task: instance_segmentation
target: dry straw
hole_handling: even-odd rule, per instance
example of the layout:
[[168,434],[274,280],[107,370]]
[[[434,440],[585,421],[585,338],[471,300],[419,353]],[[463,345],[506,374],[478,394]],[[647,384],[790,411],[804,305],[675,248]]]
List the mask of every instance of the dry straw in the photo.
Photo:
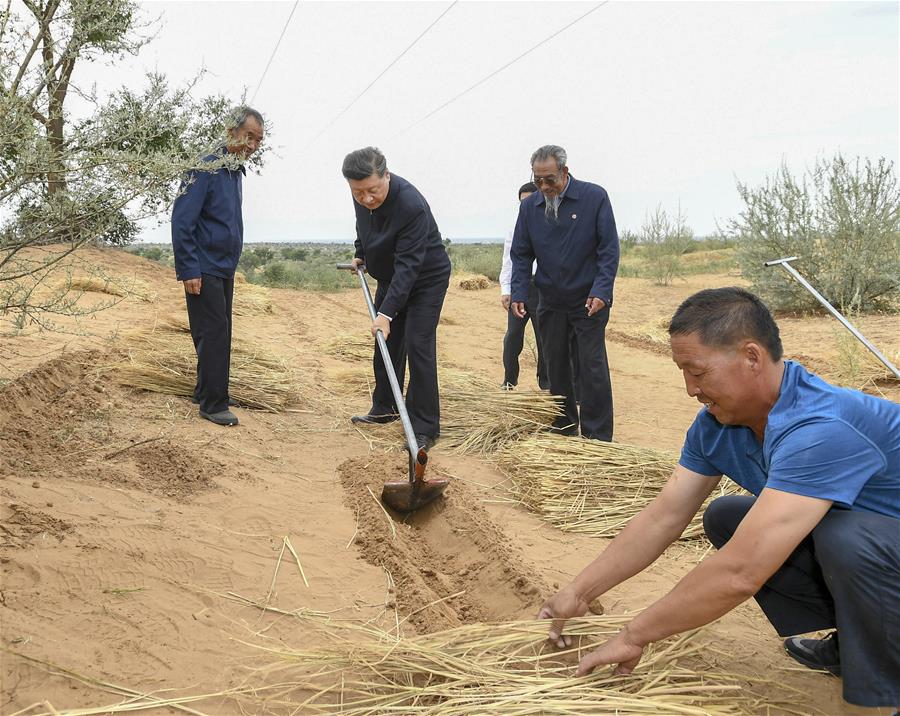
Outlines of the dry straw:
[[361,333],[340,333],[320,342],[319,346],[324,353],[349,361],[371,362],[374,348],[374,340],[371,336]]
[[[125,337],[124,344],[128,358],[116,366],[116,378],[122,384],[144,390],[192,398],[196,380],[196,354],[184,319],[172,317],[163,321],[151,330],[134,332]],[[312,397],[312,388],[301,383],[296,373],[281,359],[256,346],[240,340],[233,340],[230,379],[230,395],[237,402],[246,407],[278,412]]]
[[273,301],[269,289],[243,281],[234,290],[232,311],[234,315],[241,316],[268,314],[273,313]]
[[488,288],[491,286],[491,281],[486,276],[478,274],[472,275],[465,275],[458,280],[458,286],[464,290],[480,290]]
[[[464,454],[490,454],[507,442],[531,436],[550,425],[559,412],[558,401],[545,392],[524,390],[504,391],[487,379],[467,371],[444,367],[439,370],[441,401],[441,423],[440,446]],[[371,372],[363,368],[350,368],[336,374],[336,387],[343,392],[363,395],[372,389]],[[402,430],[397,422],[383,426],[366,426],[364,435],[374,447],[401,448],[404,444]]]
[[719,673],[700,659],[705,650],[695,631],[649,646],[635,674],[615,677],[608,666],[580,679],[573,676],[576,662],[585,652],[615,635],[629,619],[621,616],[599,616],[569,620],[566,629],[574,638],[572,647],[561,652],[547,642],[548,621],[529,621],[469,625],[430,634],[407,637],[393,635],[373,626],[350,623],[338,626],[313,618],[323,635],[309,640],[309,650],[270,649],[286,663],[276,668],[283,695],[266,697],[268,705],[293,707],[305,713],[365,716],[390,713],[447,716],[545,714],[579,714],[633,716],[656,714],[695,716],[758,714],[762,701],[746,688],[748,678]]
[[64,290],[100,293],[120,297],[134,297],[142,301],[151,303],[157,300],[158,294],[152,290],[148,282],[135,278],[129,279],[94,276],[72,276],[59,284],[58,288]]
[[[505,445],[495,457],[501,470],[511,478],[511,489],[516,499],[537,513],[542,519],[564,530],[605,538],[615,537],[630,520],[657,496],[676,465],[677,459],[675,455],[645,447],[568,437],[546,433],[538,433],[527,439]],[[701,510],[684,532],[683,540],[703,535]],[[729,483],[716,494],[740,492]]]

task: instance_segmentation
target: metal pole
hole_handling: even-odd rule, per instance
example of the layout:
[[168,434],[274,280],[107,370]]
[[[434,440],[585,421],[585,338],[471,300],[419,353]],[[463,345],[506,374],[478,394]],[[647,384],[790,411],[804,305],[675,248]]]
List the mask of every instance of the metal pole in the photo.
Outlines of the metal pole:
[[795,260],[799,257],[794,256],[765,262],[765,266],[770,267],[776,265],[782,265],[793,278],[805,288],[838,320],[883,364],[900,380],[900,371],[839,312],[812,286],[805,280],[789,262]]

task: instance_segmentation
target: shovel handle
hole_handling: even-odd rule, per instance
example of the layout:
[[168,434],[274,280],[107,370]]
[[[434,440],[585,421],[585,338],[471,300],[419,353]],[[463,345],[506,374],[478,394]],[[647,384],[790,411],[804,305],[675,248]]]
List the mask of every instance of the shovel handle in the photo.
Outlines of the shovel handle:
[[[417,463],[421,456],[419,448],[406,407],[403,394],[398,381],[384,336],[381,330],[377,330],[375,337],[391,387],[395,403],[399,414],[406,438],[410,454],[410,482],[416,482]],[[356,272],[359,279],[370,317],[373,322],[377,319],[377,314],[365,274],[365,265],[361,264]],[[352,268],[352,263],[338,263],[335,267],[342,270],[348,270]],[[424,463],[427,457],[422,462],[421,471],[424,471]],[[423,450],[422,456],[426,455]]]

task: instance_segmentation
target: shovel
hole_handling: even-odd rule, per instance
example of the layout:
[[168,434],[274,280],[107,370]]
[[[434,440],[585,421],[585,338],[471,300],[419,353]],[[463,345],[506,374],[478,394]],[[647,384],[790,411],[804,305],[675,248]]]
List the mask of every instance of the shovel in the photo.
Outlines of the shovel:
[[[449,480],[444,478],[425,480],[424,474],[428,458],[426,450],[418,445],[409,417],[404,400],[383,333],[379,329],[376,333],[376,339],[391,387],[394,399],[404,431],[409,451],[409,481],[389,481],[384,484],[381,498],[385,504],[398,512],[408,513],[420,508],[438,498],[449,484]],[[365,265],[357,267],[357,272],[370,317],[374,323],[377,315],[365,274]],[[336,268],[344,270],[352,270],[352,263],[339,263]]]

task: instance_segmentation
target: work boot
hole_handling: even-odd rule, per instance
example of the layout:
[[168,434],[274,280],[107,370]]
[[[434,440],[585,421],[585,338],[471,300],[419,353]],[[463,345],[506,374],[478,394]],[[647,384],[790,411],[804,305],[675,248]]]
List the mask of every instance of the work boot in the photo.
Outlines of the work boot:
[[812,669],[824,671],[836,676],[841,675],[838,635],[836,630],[821,639],[813,639],[797,637],[792,637],[785,640],[784,647],[788,654],[800,663]]
[[229,410],[228,409],[214,413],[207,413],[202,410],[198,411],[201,417],[218,425],[227,426],[239,425],[239,421],[236,415]]

